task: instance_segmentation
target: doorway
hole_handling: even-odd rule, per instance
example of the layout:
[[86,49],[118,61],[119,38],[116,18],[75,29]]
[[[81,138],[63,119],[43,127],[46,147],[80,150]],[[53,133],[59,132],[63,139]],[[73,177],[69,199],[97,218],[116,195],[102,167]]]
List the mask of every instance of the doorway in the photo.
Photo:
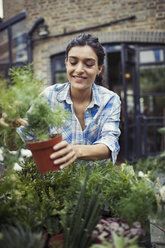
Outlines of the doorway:
[[136,117],[139,113],[139,91],[138,86],[139,88],[136,66],[137,68],[136,55],[136,51],[135,47],[123,44],[119,46],[114,46],[106,48],[106,59],[107,71],[105,71],[106,75],[106,87],[118,94],[121,100],[121,111],[120,124],[121,134],[119,138],[120,147],[120,151],[118,157],[118,161],[121,162],[126,160],[131,161],[135,159],[137,153],[136,152],[137,145],[136,142]]

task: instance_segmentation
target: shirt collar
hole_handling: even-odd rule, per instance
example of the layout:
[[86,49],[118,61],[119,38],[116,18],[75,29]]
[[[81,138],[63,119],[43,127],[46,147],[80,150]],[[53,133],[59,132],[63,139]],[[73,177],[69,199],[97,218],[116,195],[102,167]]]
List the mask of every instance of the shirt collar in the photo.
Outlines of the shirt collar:
[[93,105],[97,105],[99,108],[100,104],[100,99],[99,95],[98,86],[94,83],[93,82],[92,89],[92,100],[88,107],[91,108],[95,106]]
[[70,82],[69,82],[65,84],[64,87],[63,86],[59,92],[58,91],[57,98],[58,102],[62,102],[65,101],[69,104],[72,104],[72,101],[70,95]]
[[[64,87],[63,86],[59,92],[58,92],[57,96],[57,100],[60,102],[66,101],[68,104],[72,104],[72,101],[70,95],[70,82],[69,82],[67,83],[66,83]],[[99,93],[98,86],[94,83],[93,82],[92,89],[92,100],[88,107],[89,108],[95,107],[93,106],[95,105],[100,106],[100,102]]]

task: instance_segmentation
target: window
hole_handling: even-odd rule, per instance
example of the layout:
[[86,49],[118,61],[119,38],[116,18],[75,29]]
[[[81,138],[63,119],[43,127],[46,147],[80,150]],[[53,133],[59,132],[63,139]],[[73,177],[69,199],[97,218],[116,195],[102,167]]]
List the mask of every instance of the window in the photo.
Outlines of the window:
[[27,51],[26,36],[26,32],[25,34],[26,27],[25,20],[23,20],[13,25],[12,26],[12,62],[22,62],[27,61]]
[[63,53],[52,57],[51,61],[52,67],[52,84],[59,83],[66,83],[68,81],[67,78],[65,64],[65,54]]
[[3,0],[0,0],[0,18],[3,18]]
[[9,56],[8,41],[8,30],[6,29],[0,32],[0,62],[9,62]]
[[5,75],[6,78],[9,78],[8,74],[10,67],[15,66],[20,66],[27,62],[28,60],[27,52],[27,48],[26,35],[27,31],[25,19],[25,14],[24,12],[10,19],[5,22],[0,23],[0,76],[2,77]]
[[148,116],[154,115],[157,116],[164,116],[164,112],[165,90],[165,49],[162,45],[162,47],[152,47],[154,48],[148,46],[140,51],[139,58],[140,66],[139,70],[140,74],[139,80],[140,78],[140,99],[141,113],[142,113]]
[[156,63],[163,62],[164,60],[164,50],[162,49],[151,49],[153,50],[148,50],[140,51],[140,62],[141,64],[152,63]]

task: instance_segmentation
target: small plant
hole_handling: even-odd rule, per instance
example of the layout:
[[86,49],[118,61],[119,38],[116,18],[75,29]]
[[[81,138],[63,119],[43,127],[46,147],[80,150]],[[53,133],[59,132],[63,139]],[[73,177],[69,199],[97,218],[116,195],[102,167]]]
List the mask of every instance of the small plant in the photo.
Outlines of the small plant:
[[101,188],[100,186],[95,188],[96,189],[92,192],[89,200],[86,199],[86,186],[88,178],[88,173],[84,184],[85,185],[83,185],[76,205],[73,214],[68,213],[65,218],[63,229],[64,229],[64,243],[63,248],[77,248],[77,247],[81,248],[85,248],[89,246],[90,243],[91,245],[92,239],[92,232],[99,219],[99,216],[101,212],[101,193],[100,195]]
[[112,232],[112,243],[110,243],[105,240],[102,241],[102,244],[93,244],[93,245],[89,247],[92,248],[140,248],[137,243],[137,237],[135,237],[131,239],[130,238],[126,236],[125,238],[123,234],[121,231],[120,235],[118,235],[114,232]]
[[3,88],[0,93],[0,105],[2,113],[6,113],[5,114],[4,118],[8,128],[13,128],[13,125],[18,123],[16,122],[21,119],[19,118],[24,118],[26,113],[34,101],[42,91],[42,83],[38,80],[37,79],[33,73],[32,69],[32,65],[28,64],[30,65],[23,66],[25,67],[12,68],[10,72],[11,81],[11,85],[7,88]]
[[[28,124],[24,127],[23,134],[26,140],[30,133],[35,140],[36,141],[43,141],[47,140],[55,135],[60,133],[60,127],[64,124],[64,120],[66,120],[68,116],[68,112],[62,107],[60,106],[56,107],[58,106],[51,107],[48,102],[44,97],[40,96],[35,100],[31,109],[26,115]],[[51,133],[51,126],[52,128],[55,133]]]
[[[3,135],[5,139],[5,143],[10,150],[16,150],[20,149],[23,145],[22,139],[24,142],[28,142],[27,147],[31,150],[38,169],[41,173],[45,173],[48,170],[58,170],[59,166],[55,167],[52,160],[50,160],[50,155],[52,152],[52,148],[55,144],[60,142],[62,139],[62,135],[60,131],[60,127],[65,124],[64,123],[68,116],[68,112],[64,108],[60,106],[51,106],[46,98],[41,94],[42,88],[41,81],[37,80],[32,70],[31,65],[28,65],[22,68],[12,69],[11,72],[12,85],[7,89],[3,89],[0,95],[0,104],[2,111],[0,121],[0,125],[3,126]],[[41,143],[39,145],[38,143],[43,141],[48,141],[44,143],[44,151]],[[19,136],[16,132],[16,127],[21,126],[18,130]],[[31,142],[34,145],[30,145]]]
[[[51,107],[46,99],[42,96],[38,97],[43,89],[42,84],[35,76],[32,70],[31,64],[26,66],[11,69],[10,75],[11,77],[11,84],[9,88],[3,89],[0,94],[0,105],[2,110],[3,116],[3,120],[1,117],[1,121],[3,121],[6,126],[6,130],[8,133],[12,133],[12,130],[21,124],[24,125],[28,123],[25,129],[24,138],[28,133],[35,135],[35,139],[40,141],[45,140],[49,138],[49,133],[50,127],[54,127],[58,129],[64,122],[67,117],[67,113],[63,108],[58,106],[54,107]],[[7,137],[13,140],[13,136],[11,135]],[[28,111],[31,106],[33,106],[30,111]],[[22,119],[26,117],[26,122]]]
[[140,237],[145,235],[144,231],[142,228],[140,223],[138,222],[134,222],[131,227],[124,221],[118,218],[112,218],[108,217],[110,218],[100,219],[100,220],[93,231],[92,236],[95,242],[98,243],[102,243],[102,239],[106,240],[111,243],[112,243],[112,233],[116,233],[119,237],[122,231],[123,234],[125,238],[126,236],[130,239],[134,238],[135,237]]
[[5,226],[2,230],[2,235],[0,239],[0,247],[3,248],[16,248],[14,247],[21,248],[43,248],[44,246],[45,241],[42,237],[42,234],[40,233],[33,233],[29,228],[25,228],[18,224],[14,226]]

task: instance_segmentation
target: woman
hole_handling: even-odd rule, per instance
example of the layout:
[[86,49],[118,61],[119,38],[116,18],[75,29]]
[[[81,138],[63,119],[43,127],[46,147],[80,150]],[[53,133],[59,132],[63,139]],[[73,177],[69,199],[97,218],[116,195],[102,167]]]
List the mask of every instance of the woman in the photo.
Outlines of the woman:
[[51,105],[63,104],[65,109],[69,110],[72,114],[66,122],[61,131],[63,137],[63,141],[53,147],[54,151],[50,157],[53,161],[55,165],[60,165],[61,170],[78,159],[92,160],[97,159],[106,159],[112,157],[113,163],[115,163],[119,149],[118,138],[120,134],[119,126],[120,110],[120,99],[115,93],[103,87],[95,84],[97,83],[101,84],[104,58],[105,54],[103,48],[96,37],[89,34],[81,34],[73,39],[68,45],[66,49],[66,58],[65,62],[68,80],[70,82],[63,84],[56,84],[48,87],[42,92]]
[[66,49],[66,58],[65,62],[67,74],[69,82],[65,84],[58,84],[48,87],[43,93],[51,104],[63,104],[65,108],[72,112],[72,116],[65,125],[62,130],[63,137],[63,141],[53,147],[54,151],[51,155],[51,159],[54,159],[54,164],[59,165],[61,169],[71,164],[77,159],[93,160],[96,159],[109,159],[112,153],[112,158],[114,164],[119,150],[118,139],[120,132],[119,128],[120,108],[120,102],[119,98],[116,94],[101,86],[94,84],[97,83],[101,83],[104,57],[104,52],[103,48],[96,37],[94,37],[89,34],[81,34],[69,43]]

